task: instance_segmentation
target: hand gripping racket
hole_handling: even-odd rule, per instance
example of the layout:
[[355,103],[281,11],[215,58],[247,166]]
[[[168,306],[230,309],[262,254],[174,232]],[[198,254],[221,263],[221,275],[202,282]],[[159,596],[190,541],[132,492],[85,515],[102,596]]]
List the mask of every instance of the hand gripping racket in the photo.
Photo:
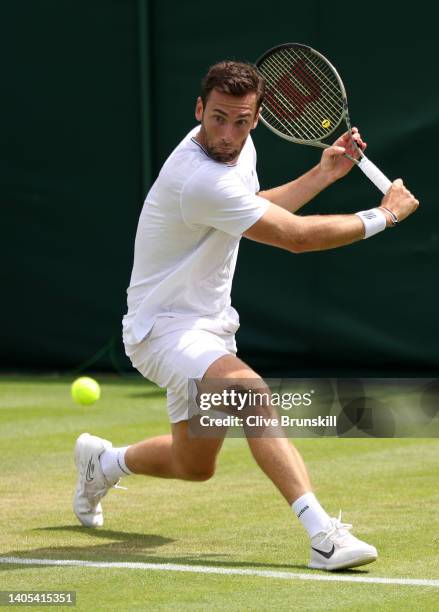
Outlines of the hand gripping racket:
[[[335,132],[339,130],[343,119],[352,137],[352,132],[348,109],[346,91],[339,75],[334,67],[323,55],[306,45],[295,43],[287,43],[275,47],[267,51],[256,63],[257,68],[266,81],[266,94],[262,104],[260,116],[263,123],[277,135],[291,142],[325,148],[332,146],[324,142],[328,138],[334,139]],[[391,186],[391,182],[363,153],[352,138],[359,159],[354,158],[345,152],[345,156],[355,163],[372,182],[385,194]]]

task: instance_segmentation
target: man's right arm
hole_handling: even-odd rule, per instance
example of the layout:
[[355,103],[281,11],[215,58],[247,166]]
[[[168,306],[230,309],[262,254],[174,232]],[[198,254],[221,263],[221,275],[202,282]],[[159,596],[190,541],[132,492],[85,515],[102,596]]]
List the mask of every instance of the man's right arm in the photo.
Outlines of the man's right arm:
[[[365,234],[365,227],[360,217],[355,214],[339,215],[326,215],[306,216],[302,217],[288,212],[283,207],[271,204],[263,216],[243,234],[247,238],[284,249],[294,253],[298,253],[331,249],[350,244],[364,238]],[[398,178],[393,185],[380,204],[389,210],[401,221],[411,214],[418,207],[419,203],[415,198],[403,185],[402,181]],[[386,211],[382,209],[385,216],[387,226],[392,225],[392,216]]]

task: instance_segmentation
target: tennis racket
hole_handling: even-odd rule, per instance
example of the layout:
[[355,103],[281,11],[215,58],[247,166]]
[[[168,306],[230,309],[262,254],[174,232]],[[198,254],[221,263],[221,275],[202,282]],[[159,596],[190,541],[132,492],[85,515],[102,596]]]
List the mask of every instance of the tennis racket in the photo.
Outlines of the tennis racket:
[[257,60],[256,65],[260,73],[266,79],[266,94],[261,108],[260,117],[263,123],[277,135],[291,142],[324,148],[328,148],[332,144],[324,142],[329,138],[333,141],[338,131],[346,131],[343,122],[347,128],[358,155],[358,160],[345,152],[346,157],[356,164],[384,195],[393,183],[364,154],[352,137],[352,130],[349,116],[346,92],[342,80],[333,65],[320,53],[308,46],[296,43],[286,43],[270,49]]

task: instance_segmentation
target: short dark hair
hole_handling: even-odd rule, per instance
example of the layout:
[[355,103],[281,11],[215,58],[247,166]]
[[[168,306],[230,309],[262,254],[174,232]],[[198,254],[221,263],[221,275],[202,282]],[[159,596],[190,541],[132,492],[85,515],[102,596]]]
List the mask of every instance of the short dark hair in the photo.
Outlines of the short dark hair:
[[259,73],[254,65],[246,62],[229,61],[225,60],[217,63],[210,67],[207,73],[201,83],[201,98],[205,107],[210,92],[215,89],[222,93],[238,96],[242,96],[248,93],[255,92],[257,95],[257,108],[258,110],[264,98],[265,90],[265,80]]

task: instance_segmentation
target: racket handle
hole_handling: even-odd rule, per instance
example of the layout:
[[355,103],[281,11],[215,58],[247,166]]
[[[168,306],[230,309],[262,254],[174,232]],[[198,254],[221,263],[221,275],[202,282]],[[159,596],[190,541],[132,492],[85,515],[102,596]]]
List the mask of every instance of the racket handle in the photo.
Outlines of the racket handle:
[[358,164],[358,166],[363,172],[376,186],[383,194],[386,194],[392,183],[381,171],[378,167],[365,156],[363,156],[361,160]]

